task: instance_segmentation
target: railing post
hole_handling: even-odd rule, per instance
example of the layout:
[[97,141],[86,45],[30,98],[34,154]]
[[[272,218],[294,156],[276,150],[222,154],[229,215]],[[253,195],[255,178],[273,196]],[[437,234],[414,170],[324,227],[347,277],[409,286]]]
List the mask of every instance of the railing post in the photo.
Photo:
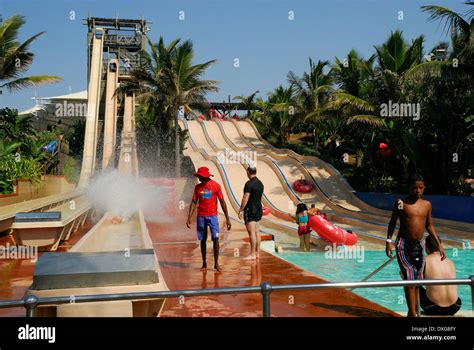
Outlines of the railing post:
[[261,285],[262,300],[263,308],[263,317],[270,317],[270,295],[272,291],[272,287],[270,283],[264,281]]
[[416,301],[416,311],[417,317],[420,317],[421,315],[421,310],[420,293],[420,288],[423,286],[418,286],[416,296],[417,300]]
[[470,284],[471,290],[471,307],[473,314],[474,312],[474,275],[471,275],[469,278],[471,282]]
[[29,295],[25,300],[24,298],[24,305],[26,309],[26,317],[30,318],[34,317],[34,313],[36,308],[38,304],[38,299],[37,297],[33,295]]

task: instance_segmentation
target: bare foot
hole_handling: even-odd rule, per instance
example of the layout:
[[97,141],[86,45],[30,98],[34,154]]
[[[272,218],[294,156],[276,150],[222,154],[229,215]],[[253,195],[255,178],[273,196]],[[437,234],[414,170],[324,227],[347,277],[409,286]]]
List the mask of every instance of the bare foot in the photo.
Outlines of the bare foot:
[[222,273],[221,267],[217,265],[215,265],[214,268],[216,273]]
[[260,255],[258,253],[256,256],[256,259],[259,259],[260,257]]
[[244,258],[242,259],[244,260],[255,260],[256,258],[256,256],[252,255],[250,255]]
[[204,263],[200,269],[200,271],[201,271],[205,272],[207,269],[207,265],[205,264]]

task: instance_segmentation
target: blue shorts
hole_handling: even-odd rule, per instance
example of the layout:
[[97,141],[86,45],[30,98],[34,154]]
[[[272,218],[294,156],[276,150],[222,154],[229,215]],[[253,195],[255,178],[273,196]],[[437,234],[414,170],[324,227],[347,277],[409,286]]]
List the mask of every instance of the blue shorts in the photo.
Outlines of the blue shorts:
[[216,216],[198,216],[197,219],[197,235],[199,240],[207,240],[207,227],[209,227],[211,231],[212,240],[218,238],[219,234],[219,222],[217,214]]

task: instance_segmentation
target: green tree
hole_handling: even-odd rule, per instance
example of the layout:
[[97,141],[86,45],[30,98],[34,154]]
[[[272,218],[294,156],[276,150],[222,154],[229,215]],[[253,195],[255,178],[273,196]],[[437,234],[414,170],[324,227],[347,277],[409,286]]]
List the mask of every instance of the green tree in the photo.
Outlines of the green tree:
[[14,109],[5,108],[0,110],[0,135],[8,141],[12,142],[16,142],[25,143],[27,138],[30,138],[35,132],[31,126],[32,120],[32,116],[29,115],[25,116],[19,116],[18,111]]
[[29,50],[30,44],[45,32],[41,32],[32,36],[22,43],[18,42],[17,38],[21,27],[25,24],[24,16],[16,15],[0,23],[0,89],[6,87],[10,92],[23,88],[62,81],[62,77],[44,75],[36,76],[22,76],[29,68],[33,62],[34,54]]
[[[175,175],[180,177],[180,158],[183,140],[178,123],[178,117],[181,107],[183,111],[186,107],[205,102],[205,96],[208,92],[217,91],[217,81],[211,80],[201,80],[202,76],[209,67],[216,62],[215,60],[193,65],[194,47],[190,40],[180,43],[179,38],[166,46],[162,37],[159,41],[156,45],[149,41],[151,53],[142,52],[142,63],[140,67],[132,72],[132,81],[124,85],[121,90],[136,91],[139,100],[146,102],[144,112],[158,113],[158,119],[153,120],[162,126],[171,120],[174,131],[173,136],[175,155]],[[150,119],[149,114],[146,118]]]
[[377,84],[376,87],[375,96],[379,97],[381,101],[386,103],[390,100],[402,102],[403,98],[402,86],[404,82],[404,73],[422,63],[423,55],[423,47],[424,37],[421,35],[413,40],[411,44],[406,42],[401,31],[398,30],[391,33],[387,40],[382,44],[374,47],[376,51],[376,59],[378,66],[375,71]]
[[[474,15],[473,17],[474,10],[470,9],[466,14],[466,18],[448,8],[441,7],[441,6],[430,5],[428,6],[422,6],[421,9],[426,12],[430,13],[429,21],[444,21],[446,30],[451,32],[451,39],[452,51],[450,57],[463,59],[463,60],[472,62],[474,53],[474,42],[472,33],[474,30]],[[465,2],[466,5],[473,6],[474,2]]]
[[218,91],[217,81],[213,80],[202,80],[201,77],[210,66],[216,62],[216,60],[211,60],[204,63],[192,65],[194,53],[192,41],[188,40],[177,46],[173,53],[171,61],[171,66],[167,66],[164,71],[164,79],[167,89],[168,113],[169,117],[174,119],[175,162],[175,173],[177,177],[181,176],[180,166],[181,162],[180,156],[181,152],[180,144],[178,118],[178,113],[180,108],[184,109],[186,105],[190,105],[199,104],[205,101],[205,95],[210,92]]
[[0,159],[2,159],[7,156],[11,154],[16,150],[18,149],[21,144],[22,143],[16,142],[5,142],[4,140],[0,139]]
[[298,112],[304,122],[304,129],[313,129],[315,147],[318,148],[318,134],[315,129],[321,128],[322,124],[321,120],[324,119],[325,105],[329,99],[333,90],[333,77],[324,71],[329,66],[329,62],[320,60],[315,64],[313,60],[309,57],[309,72],[304,72],[301,78],[291,71],[287,75],[288,82],[294,87],[295,93],[295,100]]
[[239,95],[240,96],[236,96],[232,99],[240,101],[245,107],[247,111],[246,117],[249,118],[251,114],[251,111],[254,110],[255,106],[256,95],[260,92],[258,90],[247,96]]

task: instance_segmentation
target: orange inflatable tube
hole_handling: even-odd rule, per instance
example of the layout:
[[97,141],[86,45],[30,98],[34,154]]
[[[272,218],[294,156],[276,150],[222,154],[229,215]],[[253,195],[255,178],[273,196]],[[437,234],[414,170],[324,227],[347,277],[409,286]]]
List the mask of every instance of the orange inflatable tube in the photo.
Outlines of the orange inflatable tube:
[[325,219],[320,215],[313,215],[315,216],[310,216],[308,224],[319,236],[328,241],[336,244],[353,245],[357,242],[358,238],[356,234],[348,232],[341,228],[334,225]]
[[301,193],[308,193],[312,191],[313,189],[313,185],[309,183],[304,180],[298,180],[294,182],[292,187],[293,187],[294,190]]

